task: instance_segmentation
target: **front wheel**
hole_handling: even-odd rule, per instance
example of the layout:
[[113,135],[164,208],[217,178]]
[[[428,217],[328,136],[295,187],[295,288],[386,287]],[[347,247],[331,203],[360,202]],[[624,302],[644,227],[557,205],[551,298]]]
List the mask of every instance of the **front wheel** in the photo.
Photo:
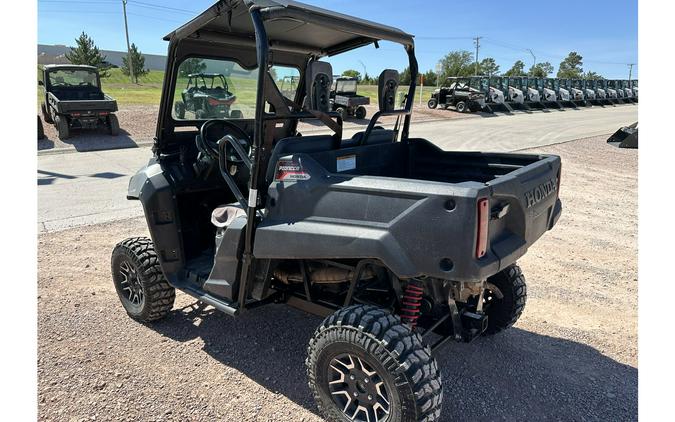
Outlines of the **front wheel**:
[[487,279],[488,284],[484,296],[484,304],[486,308],[486,313],[488,317],[488,326],[484,334],[487,335],[492,335],[509,328],[518,320],[524,310],[527,296],[527,292],[525,279],[519,266],[514,264]]
[[340,116],[343,122],[344,121],[347,119],[347,118],[349,114],[346,108],[344,107],[337,107],[336,111]]
[[436,99],[435,98],[431,98],[428,102],[427,104],[429,109],[434,109],[437,107],[438,103]]
[[38,140],[44,139],[45,138],[44,129],[42,123],[42,122],[39,116],[37,116],[37,136]]
[[161,319],[172,309],[175,298],[175,289],[168,284],[161,270],[158,258],[151,240],[144,237],[137,237],[124,240],[116,245],[113,251],[111,261],[111,268],[114,286],[125,310],[130,317],[142,322],[147,322]]
[[53,122],[53,120],[51,116],[48,111],[46,104],[43,102],[41,105],[41,109],[44,121],[47,123],[52,124]]
[[437,364],[428,347],[423,346],[421,337],[389,312],[372,305],[356,305],[345,308],[326,318],[315,332],[309,344],[306,363],[310,387],[320,410],[329,421],[376,421],[385,420],[389,422],[418,421],[435,421],[440,418],[442,395],[442,383]]

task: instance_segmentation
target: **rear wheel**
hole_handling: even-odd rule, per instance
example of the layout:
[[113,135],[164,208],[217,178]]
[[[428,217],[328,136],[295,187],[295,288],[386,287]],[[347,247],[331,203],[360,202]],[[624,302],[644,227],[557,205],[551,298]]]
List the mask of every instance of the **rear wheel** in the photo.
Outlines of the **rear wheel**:
[[47,123],[51,124],[54,123],[52,118],[50,114],[49,114],[45,103],[43,102],[41,105],[41,109],[44,121]]
[[309,344],[306,362],[310,387],[320,410],[329,421],[384,421],[392,422],[415,421],[435,421],[440,418],[442,395],[442,384],[437,364],[428,347],[423,346],[421,337],[389,312],[371,305],[357,305],[343,309],[328,317],[315,332]]
[[37,117],[37,136],[38,140],[44,139],[45,135],[44,133],[44,129],[42,123],[42,121],[38,115]]
[[108,117],[108,122],[109,132],[111,136],[117,136],[119,133],[119,124],[117,116],[111,113]]
[[514,264],[501,271],[493,276],[488,278],[488,287],[484,294],[484,301],[488,318],[488,326],[484,334],[487,335],[495,334],[513,326],[519,318],[524,310],[527,296],[527,292],[525,279],[519,266]]
[[203,110],[200,109],[195,111],[195,119],[200,120],[204,119],[204,118],[206,114],[204,110]]
[[366,116],[366,108],[363,106],[359,106],[355,111],[355,117],[358,119],[364,119]]
[[428,102],[427,104],[429,109],[434,109],[437,107],[438,103],[436,99],[435,98],[431,98]]
[[70,132],[68,121],[66,117],[61,116],[57,115],[54,119],[54,123],[58,132],[59,139],[64,140],[69,138]]
[[175,289],[168,284],[162,272],[157,255],[150,239],[142,237],[137,237],[124,240],[116,245],[113,251],[111,261],[111,267],[113,282],[121,302],[126,311],[131,318],[144,322],[153,321],[162,318],[172,309],[175,298]]
[[455,106],[457,111],[461,113],[465,113],[467,110],[467,106],[465,102],[464,101],[460,101]]

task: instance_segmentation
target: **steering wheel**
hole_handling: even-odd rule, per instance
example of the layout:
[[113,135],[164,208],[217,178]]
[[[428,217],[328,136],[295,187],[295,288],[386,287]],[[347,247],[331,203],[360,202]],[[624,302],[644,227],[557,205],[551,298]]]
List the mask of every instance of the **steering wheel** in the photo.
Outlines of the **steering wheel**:
[[[208,155],[215,160],[219,160],[219,144],[222,142],[227,142],[225,138],[229,136],[235,139],[242,147],[244,151],[248,152],[252,143],[250,136],[241,128],[228,120],[213,119],[207,121],[201,126],[199,135],[196,140],[197,148]],[[230,162],[239,163],[244,161],[236,152],[233,146],[228,144],[225,149],[226,153],[226,160]],[[214,135],[209,133],[212,127],[215,129],[219,125],[223,127],[219,130],[218,139],[214,139]]]

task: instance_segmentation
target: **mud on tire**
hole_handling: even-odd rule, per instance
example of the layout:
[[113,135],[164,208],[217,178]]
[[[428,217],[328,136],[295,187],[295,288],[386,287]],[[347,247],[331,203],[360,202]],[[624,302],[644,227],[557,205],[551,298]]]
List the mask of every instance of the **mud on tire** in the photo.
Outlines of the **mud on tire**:
[[[331,392],[331,384],[340,383],[334,379],[338,372],[332,365],[342,356],[354,356],[353,361],[358,362],[361,368],[367,367],[376,372],[374,376],[378,383],[378,395],[382,385],[384,390],[380,397],[385,396],[388,400],[376,399],[388,404],[388,422],[417,421],[436,421],[440,419],[442,396],[442,386],[440,372],[429,348],[424,346],[420,336],[387,311],[372,305],[356,305],[342,309],[325,319],[315,332],[309,343],[306,362],[309,384],[319,409],[329,421],[352,421],[352,410],[345,411],[350,405],[354,408],[351,398],[343,410],[333,398],[342,393]],[[353,401],[361,400],[361,394],[371,393],[366,387],[374,386],[374,382],[362,384],[353,392],[360,396]],[[342,375],[341,380],[347,380],[347,375]],[[343,382],[344,388],[348,389],[347,382]],[[359,416],[366,420],[362,411]]]
[[519,266],[514,264],[506,268],[500,272],[488,278],[488,282],[495,286],[500,292],[492,292],[489,288],[486,294],[487,302],[490,303],[486,311],[488,318],[488,327],[483,335],[489,335],[497,333],[511,327],[519,319],[525,307],[527,295],[525,278]]
[[175,300],[175,289],[169,285],[163,274],[151,240],[144,237],[128,238],[117,244],[112,253],[111,266],[113,281],[117,292],[123,306],[131,318],[144,322],[154,321],[164,317],[172,308]]

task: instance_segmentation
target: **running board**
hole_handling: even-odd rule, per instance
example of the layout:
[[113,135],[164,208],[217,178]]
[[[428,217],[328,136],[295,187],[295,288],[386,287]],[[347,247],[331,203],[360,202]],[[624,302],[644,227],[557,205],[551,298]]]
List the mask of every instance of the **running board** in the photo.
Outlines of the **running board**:
[[208,305],[212,306],[218,310],[230,316],[237,316],[239,312],[239,309],[237,305],[211,295],[199,289],[183,285],[176,288]]

